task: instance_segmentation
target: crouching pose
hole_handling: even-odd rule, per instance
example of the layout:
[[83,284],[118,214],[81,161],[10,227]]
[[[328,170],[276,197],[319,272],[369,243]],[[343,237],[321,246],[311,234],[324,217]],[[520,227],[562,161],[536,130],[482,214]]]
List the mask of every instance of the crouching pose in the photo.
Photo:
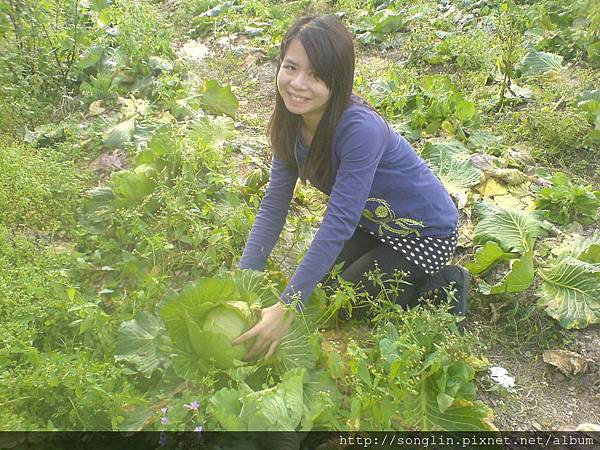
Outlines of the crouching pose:
[[466,315],[468,274],[464,268],[449,265],[457,240],[457,209],[441,182],[405,139],[392,129],[370,105],[352,92],[354,75],[354,48],[352,35],[336,16],[300,18],[289,30],[282,41],[276,79],[276,102],[269,126],[273,157],[270,179],[238,268],[263,270],[265,263],[283,228],[297,179],[308,181],[329,196],[325,216],[307,252],[281,296],[280,303],[262,310],[261,319],[254,327],[237,338],[234,343],[256,338],[247,356],[252,357],[265,353],[270,357],[288,329],[292,319],[282,306],[298,295],[304,302],[335,263],[344,262],[341,278],[354,282],[361,282],[369,294],[376,295],[379,288],[369,281],[366,273],[377,268],[384,273],[405,272],[408,283],[395,301],[405,307],[411,307],[422,295],[444,293],[443,287],[453,285],[456,291],[453,313]]

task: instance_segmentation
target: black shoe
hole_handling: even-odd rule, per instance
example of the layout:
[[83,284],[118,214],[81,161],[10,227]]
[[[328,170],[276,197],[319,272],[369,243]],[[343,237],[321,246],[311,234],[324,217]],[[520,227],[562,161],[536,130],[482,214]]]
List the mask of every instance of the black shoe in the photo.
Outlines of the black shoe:
[[[465,317],[468,309],[468,294],[470,282],[470,276],[468,271],[464,268],[460,266],[449,265],[444,267],[437,273],[426,280],[422,288],[420,296],[427,299],[434,301],[435,304],[440,304],[447,301],[448,297],[447,291],[454,290],[454,294],[450,312],[459,316]],[[464,320],[458,324],[459,330],[464,328]]]

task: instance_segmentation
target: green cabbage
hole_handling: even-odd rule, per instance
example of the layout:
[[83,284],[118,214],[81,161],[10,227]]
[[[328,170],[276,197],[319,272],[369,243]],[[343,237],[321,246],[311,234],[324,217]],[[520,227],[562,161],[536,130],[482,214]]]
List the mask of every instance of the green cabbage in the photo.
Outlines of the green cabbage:
[[261,306],[261,300],[270,295],[265,291],[261,273],[242,271],[237,273],[202,279],[187,287],[177,296],[173,298],[162,308],[160,315],[171,338],[174,352],[173,361],[176,372],[181,376],[195,378],[213,365],[220,369],[229,369],[245,364],[242,360],[248,348],[249,342],[234,346],[231,341],[252,327],[257,321],[257,312]]

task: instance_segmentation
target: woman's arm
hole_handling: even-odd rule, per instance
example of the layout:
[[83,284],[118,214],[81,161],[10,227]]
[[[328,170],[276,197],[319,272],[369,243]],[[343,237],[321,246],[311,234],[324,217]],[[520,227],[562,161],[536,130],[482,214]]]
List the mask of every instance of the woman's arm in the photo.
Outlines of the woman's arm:
[[274,156],[271,171],[269,183],[255,219],[244,250],[238,265],[240,269],[264,270],[265,262],[276,243],[285,223],[298,174],[288,168],[282,160]]
[[337,133],[338,137],[335,147],[340,149],[340,162],[323,221],[310,246],[302,262],[298,267],[281,298],[285,303],[290,303],[295,295],[299,295],[304,303],[318,282],[326,275],[338,256],[344,244],[353,234],[359,222],[371,188],[376,171],[388,141],[390,131],[384,121],[374,112],[362,108],[343,120]]
[[[342,149],[341,159],[323,222],[315,236],[308,251],[281,297],[283,303],[291,303],[294,295],[299,295],[304,302],[316,285],[328,271],[339,254],[344,244],[352,235],[358,223],[367,200],[376,170],[385,148],[388,130],[384,122],[366,123],[360,117],[355,120],[346,120],[339,144]],[[273,354],[282,338],[287,332],[294,316],[293,312],[280,302],[261,311],[261,318],[257,324],[234,340],[233,344],[239,344],[253,338],[254,342],[246,356],[252,359],[266,350],[266,359]]]

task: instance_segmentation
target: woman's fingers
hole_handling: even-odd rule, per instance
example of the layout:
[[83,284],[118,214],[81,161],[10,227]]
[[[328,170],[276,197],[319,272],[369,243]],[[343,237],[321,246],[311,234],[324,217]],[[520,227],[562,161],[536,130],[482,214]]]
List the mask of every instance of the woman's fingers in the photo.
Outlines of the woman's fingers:
[[278,339],[272,342],[266,355],[265,354],[265,359],[267,359],[271,357],[273,355],[279,344],[281,339]]
[[242,343],[253,337],[254,337],[259,333],[260,329],[259,324],[258,324],[254,326],[254,327],[247,331],[243,333],[232,341],[232,345],[237,345]]
[[246,359],[251,359],[264,350],[269,343],[269,341],[264,337],[258,337],[246,355]]

